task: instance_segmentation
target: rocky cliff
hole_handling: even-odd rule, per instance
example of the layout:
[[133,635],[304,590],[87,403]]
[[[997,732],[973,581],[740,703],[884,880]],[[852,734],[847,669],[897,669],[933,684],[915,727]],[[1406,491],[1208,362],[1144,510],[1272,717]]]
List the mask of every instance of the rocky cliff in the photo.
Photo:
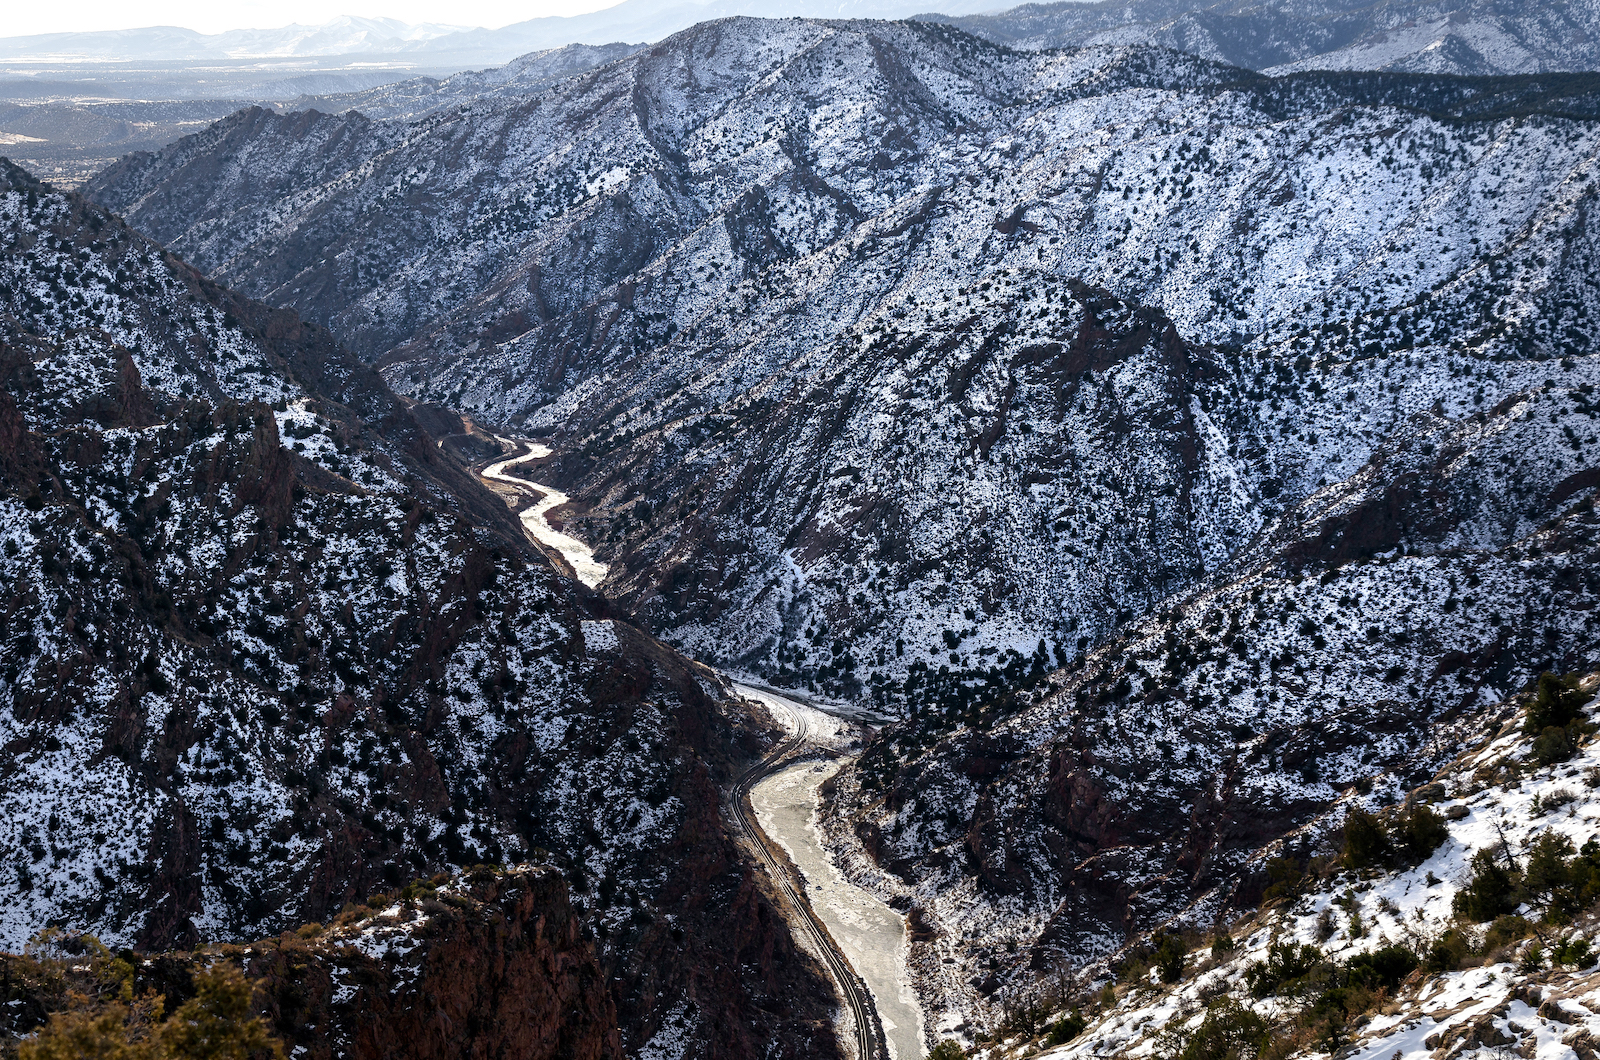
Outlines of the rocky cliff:
[[604,1060],[623,1056],[615,1007],[592,941],[569,904],[565,878],[554,868],[522,867],[508,871],[483,868],[416,882],[391,895],[372,895],[366,904],[349,906],[328,925],[309,924],[279,937],[186,950],[116,956],[90,936],[56,933],[26,956],[4,955],[7,1008],[4,1047],[37,1033],[49,1015],[131,1002],[136,1017],[158,995],[162,1013],[172,1013],[195,997],[197,975],[225,965],[241,969],[251,990],[251,1009],[291,1055],[316,1058],[512,1056],[538,1060]]

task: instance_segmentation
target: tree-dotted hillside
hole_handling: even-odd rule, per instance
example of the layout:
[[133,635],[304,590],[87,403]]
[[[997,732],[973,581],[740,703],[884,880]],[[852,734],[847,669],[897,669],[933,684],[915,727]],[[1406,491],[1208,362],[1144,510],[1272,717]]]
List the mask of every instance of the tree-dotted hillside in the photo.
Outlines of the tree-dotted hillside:
[[1527,446],[1555,445],[1559,461],[1501,451],[1501,469],[1406,533],[1441,545],[1498,548],[1558,513],[1593,454],[1585,391],[1594,379],[1593,76],[1494,78],[1309,73],[1279,79],[1149,46],[1021,52],[937,24],[731,20],[709,23],[544,91],[494,96],[406,121],[254,111],[102,174],[93,191],[224,277],[330,323],[408,392],[553,441],[558,454],[539,471],[578,500],[567,518],[614,572],[604,591],[686,652],[777,682],[895,710],[964,711],[1075,657],[1173,598],[1214,586],[1261,561],[1261,546],[1302,532],[1278,522],[1304,501],[1325,502],[1380,454],[1433,444],[1441,431],[1524,393],[1572,392],[1554,436],[1518,431]]
[[592,598],[556,575],[501,502],[450,461],[372,370],[353,361],[324,330],[215,286],[96,206],[37,183],[9,164],[0,170],[0,731],[0,841],[11,854],[0,869],[0,945],[16,953],[47,926],[92,932],[110,946],[153,950],[247,940],[331,917],[346,905],[455,866],[549,861],[567,878],[629,1049],[663,1034],[715,1056],[814,1055],[832,1040],[814,1033],[833,1003],[817,968],[799,954],[722,826],[714,782],[758,737],[713,677],[628,626],[592,616]]
[[[1600,928],[1600,849],[1593,834],[1597,764],[1592,715],[1596,678],[1547,674],[1521,695],[1461,719],[1443,768],[1411,791],[1347,791],[1338,808],[1295,835],[1257,851],[1255,864],[1265,886],[1259,909],[1236,919],[1196,906],[1083,970],[1057,971],[1040,962],[1011,980],[982,1019],[949,1036],[946,1055],[1076,1057],[1108,1054],[1162,1058],[1422,1055],[1464,1056],[1486,1051],[1587,1050],[1597,1025],[1597,932]],[[1577,745],[1547,755],[1531,733],[1550,709],[1571,717]]]

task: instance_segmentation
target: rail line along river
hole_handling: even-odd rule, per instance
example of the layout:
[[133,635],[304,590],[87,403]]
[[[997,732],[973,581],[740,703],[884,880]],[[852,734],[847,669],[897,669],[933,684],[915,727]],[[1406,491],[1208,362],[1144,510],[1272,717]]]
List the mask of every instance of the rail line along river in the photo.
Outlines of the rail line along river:
[[[745,830],[792,907],[791,913],[823,959],[840,988],[858,1060],[879,1060],[886,1045],[890,1060],[920,1060],[925,1055],[921,1012],[905,971],[907,938],[903,919],[878,898],[848,881],[828,856],[816,825],[819,789],[843,764],[843,760],[811,757],[789,762],[796,754],[840,744],[854,723],[782,694],[735,683],[738,694],[761,702],[790,735],[742,778],[732,794],[735,822]],[[561,554],[584,583],[594,588],[605,578],[607,568],[583,542],[550,526],[545,514],[569,500],[562,492],[511,473],[515,465],[550,453],[542,444],[523,441],[524,452],[483,467],[481,477],[535,493],[540,498],[520,516],[531,538]],[[762,842],[765,836],[785,852],[799,877],[795,879]],[[803,889],[807,901],[800,901],[795,888]]]
[[811,904],[870,991],[891,1057],[895,1060],[919,1060],[924,1054],[921,1010],[905,974],[907,940],[903,918],[875,896],[847,881],[827,854],[816,826],[819,787],[841,767],[840,761],[808,760],[790,766],[759,782],[750,793],[760,827],[783,847],[800,873]]

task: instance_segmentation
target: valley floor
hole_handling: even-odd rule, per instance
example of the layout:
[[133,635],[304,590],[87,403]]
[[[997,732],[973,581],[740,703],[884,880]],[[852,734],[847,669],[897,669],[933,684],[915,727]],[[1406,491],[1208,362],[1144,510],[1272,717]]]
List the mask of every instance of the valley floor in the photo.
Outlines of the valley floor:
[[607,574],[607,565],[595,559],[593,550],[580,540],[557,529],[547,520],[548,513],[569,501],[567,495],[558,490],[510,473],[507,469],[524,462],[549,455],[549,448],[537,442],[515,442],[500,438],[503,443],[524,447],[523,451],[485,467],[480,473],[483,479],[531,491],[539,498],[519,515],[530,537],[542,546],[559,554],[574,571],[578,579],[591,588],[597,587]]
[[[925,1054],[921,1009],[906,970],[907,942],[904,919],[876,896],[850,882],[837,868],[823,847],[816,823],[819,788],[839,770],[841,762],[805,758],[767,777],[752,788],[749,796],[760,828],[785,851],[797,869],[808,900],[854,972],[864,981],[882,1028],[890,1060],[920,1060]],[[484,479],[534,493],[540,498],[519,514],[532,540],[559,554],[591,589],[605,579],[606,567],[583,542],[552,527],[545,515],[569,500],[564,493],[508,471],[520,463],[548,455],[549,449],[537,442],[498,439],[521,450],[514,455],[489,464],[479,472]],[[854,742],[859,724],[776,693],[736,683],[738,693],[762,704],[804,747],[842,753]]]

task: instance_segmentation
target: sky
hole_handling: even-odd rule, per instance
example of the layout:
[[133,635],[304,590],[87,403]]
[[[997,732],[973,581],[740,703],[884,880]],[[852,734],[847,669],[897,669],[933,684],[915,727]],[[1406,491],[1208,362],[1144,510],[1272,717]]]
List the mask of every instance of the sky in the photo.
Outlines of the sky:
[[121,29],[151,26],[178,26],[209,34],[236,28],[273,28],[295,23],[318,25],[345,13],[391,18],[410,23],[431,22],[470,27],[481,26],[493,28],[545,15],[575,15],[612,6],[619,0],[384,0],[383,9],[371,11],[350,10],[344,3],[331,4],[314,0],[233,0],[223,4],[212,0],[80,0],[74,3],[18,3],[7,3],[6,13],[0,20],[0,36],[20,36],[44,33]]

